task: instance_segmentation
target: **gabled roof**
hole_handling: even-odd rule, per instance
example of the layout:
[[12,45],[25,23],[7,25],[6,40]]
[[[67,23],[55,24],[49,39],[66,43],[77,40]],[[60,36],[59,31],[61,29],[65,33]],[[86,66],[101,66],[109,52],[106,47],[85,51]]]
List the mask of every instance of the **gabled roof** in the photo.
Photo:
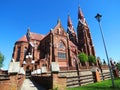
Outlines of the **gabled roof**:
[[20,38],[17,42],[28,42],[25,34],[24,36]]
[[32,39],[36,40],[40,40],[44,38],[46,36],[42,34],[38,34],[36,33],[30,32],[31,38]]
[[[36,33],[30,32],[31,39],[38,40],[39,40],[39,41],[45,37],[46,36],[42,34],[38,34]],[[20,38],[17,42],[28,42],[26,35],[24,35],[24,36]]]
[[57,26],[56,24],[53,30],[52,28],[52,32],[58,34],[58,35],[62,35],[67,36],[67,34],[61,23],[60,19],[58,19],[57,24]]

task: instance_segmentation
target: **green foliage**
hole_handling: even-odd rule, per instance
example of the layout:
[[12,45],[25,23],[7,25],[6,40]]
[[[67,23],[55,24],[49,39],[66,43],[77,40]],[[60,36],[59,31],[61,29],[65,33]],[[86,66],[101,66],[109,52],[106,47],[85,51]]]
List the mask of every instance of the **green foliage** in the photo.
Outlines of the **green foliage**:
[[4,56],[3,56],[1,52],[0,53],[0,68],[3,67]]
[[112,88],[111,80],[107,80],[95,83],[86,85],[85,86],[81,86],[73,88],[67,88],[67,90],[120,90],[120,78],[115,78],[114,80],[115,84],[115,88]]
[[89,56],[88,57],[88,61],[95,64],[96,62],[96,57],[92,55],[91,55]]
[[81,52],[83,53],[78,54],[78,57],[81,62],[87,62],[88,61],[88,57],[85,53]]

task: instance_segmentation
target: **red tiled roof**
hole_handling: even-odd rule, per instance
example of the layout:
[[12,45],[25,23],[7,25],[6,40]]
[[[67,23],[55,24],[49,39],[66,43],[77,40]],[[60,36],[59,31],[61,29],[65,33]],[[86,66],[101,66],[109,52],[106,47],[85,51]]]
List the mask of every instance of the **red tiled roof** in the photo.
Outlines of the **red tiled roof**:
[[[44,38],[46,36],[44,35],[31,32],[30,33],[31,39],[38,40],[40,40]],[[24,36],[17,41],[17,42],[21,42],[21,41],[25,42],[29,42],[27,40],[27,38],[25,34]]]
[[27,42],[27,39],[25,34],[24,36],[17,41],[18,42],[22,42],[20,41]]
[[44,35],[31,32],[30,33],[31,39],[40,40],[44,38],[46,36]]

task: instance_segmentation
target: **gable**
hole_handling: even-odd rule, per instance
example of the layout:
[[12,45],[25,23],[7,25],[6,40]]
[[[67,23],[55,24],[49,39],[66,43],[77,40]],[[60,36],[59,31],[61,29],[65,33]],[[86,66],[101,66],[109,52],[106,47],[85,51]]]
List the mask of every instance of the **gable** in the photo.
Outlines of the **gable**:
[[67,36],[67,34],[62,26],[61,22],[59,21],[55,27],[52,32],[53,32],[53,34],[65,36]]

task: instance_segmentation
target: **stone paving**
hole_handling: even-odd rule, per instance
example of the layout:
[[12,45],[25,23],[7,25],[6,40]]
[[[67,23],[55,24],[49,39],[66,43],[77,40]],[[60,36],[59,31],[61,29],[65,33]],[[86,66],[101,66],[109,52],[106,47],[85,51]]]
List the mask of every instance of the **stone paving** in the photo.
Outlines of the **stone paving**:
[[29,79],[25,79],[21,88],[21,90],[46,90],[46,89],[38,85],[34,82],[34,83]]

